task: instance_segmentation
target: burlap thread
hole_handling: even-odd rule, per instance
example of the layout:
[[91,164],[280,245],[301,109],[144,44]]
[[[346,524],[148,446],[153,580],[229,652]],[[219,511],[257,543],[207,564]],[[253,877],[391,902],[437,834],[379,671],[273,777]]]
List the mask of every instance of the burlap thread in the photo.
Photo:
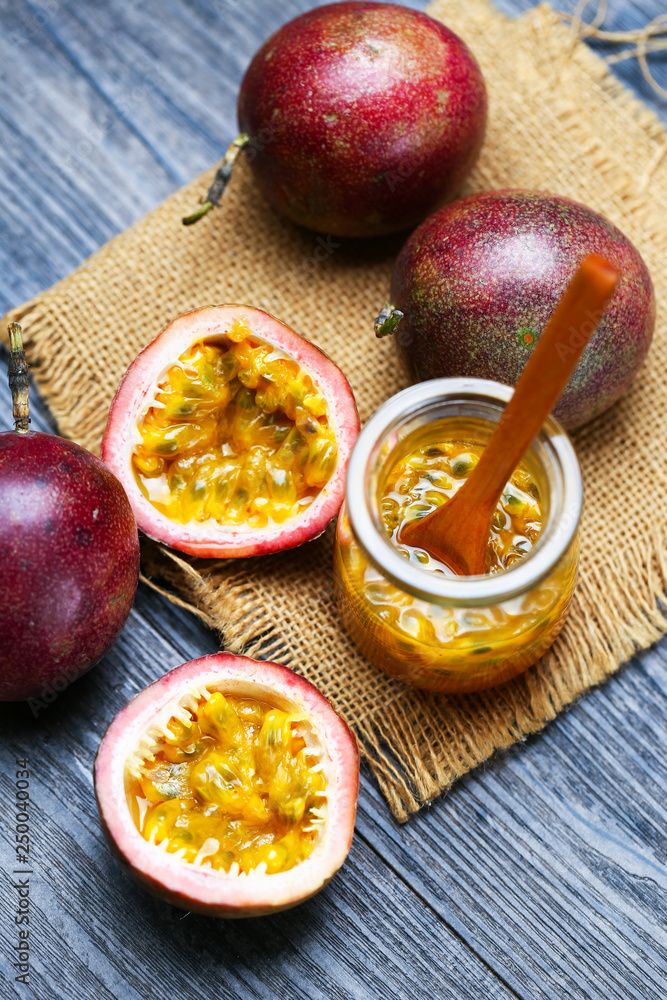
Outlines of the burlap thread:
[[[652,643],[667,631],[667,473],[664,460],[667,435],[667,134],[658,119],[630,94],[546,4],[512,21],[482,0],[438,0],[429,9],[466,39],[481,63],[490,92],[490,121],[484,152],[464,192],[507,187],[535,188],[568,195],[604,213],[637,244],[654,276],[658,301],[658,327],[649,359],[627,396],[612,411],[575,435],[587,489],[580,580],[568,624],[554,647],[536,667],[514,682],[476,697],[446,698],[417,693],[386,677],[361,657],[341,629],[332,600],[331,559],[333,531],[298,550],[261,559],[214,562],[192,560],[146,547],[145,571],[174,586],[223,637],[228,650],[269,653],[313,679],[349,721],[396,818],[404,819],[494,752],[538,730],[589,687],[602,681],[635,651]],[[371,321],[386,296],[398,240],[353,244],[303,231],[275,215],[257,195],[245,163],[240,163],[222,207],[189,230],[179,224],[211,181],[211,171],[177,192],[145,218],[105,246],[67,278],[6,317],[23,323],[34,376],[63,433],[95,451],[99,446],[111,398],[126,366],[168,321],[184,311],[207,303],[246,302],[269,310],[326,350],[349,376],[363,422],[383,400],[407,384],[390,341],[375,341]]]

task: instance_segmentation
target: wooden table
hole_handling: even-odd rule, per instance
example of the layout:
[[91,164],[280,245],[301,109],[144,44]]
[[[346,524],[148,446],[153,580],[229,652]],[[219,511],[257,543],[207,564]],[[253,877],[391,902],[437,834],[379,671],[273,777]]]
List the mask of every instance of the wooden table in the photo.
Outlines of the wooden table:
[[[2,706],[2,911],[0,921],[0,998],[33,997],[42,1000],[173,1000],[177,998],[393,998],[479,1000],[555,998],[663,1000],[667,992],[667,723],[667,641],[634,659],[601,689],[590,694],[539,735],[490,761],[404,827],[396,825],[370,777],[363,772],[357,829],[349,861],[325,891],[306,905],[271,918],[223,924],[157,903],[120,870],[102,840],[90,773],[98,742],[111,717],[138,689],[178,663],[218,648],[215,635],[147,589],[142,589],[120,641],[103,662],[35,719],[24,706]],[[196,0],[3,0],[0,4],[0,313],[50,284],[219,156],[235,132],[235,96],[243,70],[261,40],[284,21],[314,4],[309,0]],[[12,890],[15,760],[30,760],[34,865],[30,883],[31,985],[14,982],[16,890]],[[618,1],[611,10],[612,27],[635,27],[661,12],[660,0]],[[618,69],[646,100],[652,97],[632,62]],[[4,368],[0,378],[0,426],[11,426]],[[49,429],[49,415],[33,394],[33,428]],[[515,13],[529,2],[503,0],[504,9]],[[667,87],[667,64],[657,70]]]

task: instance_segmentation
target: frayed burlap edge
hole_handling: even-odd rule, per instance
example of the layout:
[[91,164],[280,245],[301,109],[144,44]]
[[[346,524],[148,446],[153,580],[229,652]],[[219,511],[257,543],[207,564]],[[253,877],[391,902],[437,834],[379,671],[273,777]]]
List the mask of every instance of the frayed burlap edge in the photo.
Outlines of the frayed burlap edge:
[[[441,697],[410,689],[402,690],[379,709],[352,723],[359,747],[398,821],[402,822],[496,752],[534,735],[588,689],[602,683],[635,653],[653,644],[667,632],[667,528],[660,528],[649,539],[626,548],[606,570],[594,569],[576,587],[572,611],[557,643],[537,665],[511,684],[473,696]],[[284,664],[296,666],[281,634],[245,581],[229,578],[224,598],[212,593],[206,579],[190,563],[169,550],[156,546],[146,571],[167,579],[191,597],[186,602],[147,577],[144,581],[178,605],[188,607],[224,638],[225,648],[234,653],[280,659]]]
[[[475,697],[441,698],[402,688],[384,701],[382,707],[350,719],[363,753],[398,820],[403,820],[450,786],[454,780],[501,750],[537,731],[592,685],[602,682],[637,650],[647,647],[667,631],[666,590],[667,532],[656,528],[651,536],[634,540],[598,566],[588,559],[573,602],[573,611],[557,643],[544,659],[517,681]],[[635,214],[651,237],[661,229],[654,245],[664,245],[664,227],[655,216],[656,206],[643,196],[650,190],[657,197],[657,176],[663,177],[667,136],[660,120],[615,78],[601,60],[572,35],[568,41],[549,6],[543,5],[519,19],[535,33],[535,49],[546,53],[557,106],[558,77],[572,59],[613,102],[620,119],[640,129],[656,150],[644,163],[639,183],[624,190],[622,172],[613,160],[595,163],[612,203],[618,198]],[[189,607],[223,635],[228,649],[277,658],[298,668],[277,623],[270,618],[241,567],[232,566],[221,588],[184,558],[145,546],[145,579],[179,605]],[[28,324],[28,348],[36,380],[57,419],[62,432],[88,444],[99,434],[100,400],[97,382],[72,378],[78,359],[48,351],[51,338],[58,340],[58,318],[75,308],[66,281],[48,293],[48,307],[39,296],[7,317]],[[472,47],[488,28],[502,34],[512,22],[480,0],[472,0],[463,8],[442,0],[429,8],[467,38]],[[101,258],[113,259],[132,243],[143,220],[103,248],[78,270],[78,295],[96,295],[95,274],[87,275],[87,268]],[[578,130],[577,107],[556,108],[558,125],[565,132]],[[476,185],[495,186],[483,160],[477,172]],[[176,597],[156,580],[178,589],[185,598]],[[586,445],[586,428],[578,438]]]

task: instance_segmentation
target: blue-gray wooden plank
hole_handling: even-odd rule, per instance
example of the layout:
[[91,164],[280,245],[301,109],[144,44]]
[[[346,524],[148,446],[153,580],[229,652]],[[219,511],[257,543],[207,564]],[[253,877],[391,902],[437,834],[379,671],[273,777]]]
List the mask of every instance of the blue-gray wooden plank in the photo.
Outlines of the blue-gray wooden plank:
[[[228,927],[167,908],[149,899],[117,869],[101,841],[89,782],[92,757],[108,719],[133,691],[182,660],[216,648],[216,640],[197,620],[142,589],[126,630],[110,656],[34,721],[15,708],[3,708],[3,871],[8,873],[7,804],[15,753],[29,753],[35,768],[35,979],[30,992],[11,984],[12,895],[5,877],[0,922],[0,968],[8,980],[0,996],[131,998],[143,996],[435,997],[663,998],[667,992],[665,790],[667,642],[634,660],[619,675],[536,736],[460,782],[449,795],[402,828],[393,822],[373,783],[363,775],[357,837],[350,861],[322,896],[287,915]],[[259,0],[169,0],[157,9],[145,3],[5,0],[0,12],[0,309],[16,304],[57,278],[196,171],[208,165],[235,133],[235,91],[247,60],[265,35],[312,2],[300,0],[263,6]],[[634,4],[620,0],[610,5],[611,27],[635,27],[661,11],[655,0]],[[618,68],[649,102],[654,98],[629,62]],[[0,387],[0,427],[9,426],[8,394]],[[531,5],[525,0],[500,0],[510,14]],[[38,403],[33,409],[38,428],[48,415]],[[664,59],[655,74],[667,85]]]
[[[394,873],[368,843],[357,837],[344,871],[318,898],[287,914],[229,924],[178,911],[152,899],[118,868],[102,837],[92,786],[92,761],[108,719],[142,686],[186,657],[216,648],[212,635],[200,635],[186,643],[179,635],[179,648],[152,627],[143,606],[151,597],[141,594],[121,639],[103,663],[34,720],[27,708],[0,707],[5,748],[0,790],[4,804],[11,802],[16,759],[29,758],[33,863],[30,900],[32,952],[29,995],[37,1000],[121,998],[127,1000],[209,997],[277,997],[304,1000],[389,997],[427,1000],[434,995],[452,1000],[482,995],[508,1000],[514,995]],[[25,996],[20,985],[14,985],[10,956],[17,935],[12,919],[18,898],[6,882],[0,936],[0,967],[9,982],[3,997]],[[12,847],[5,829],[4,872],[12,872]],[[160,607],[162,624],[179,630],[179,614],[170,619]]]
[[[99,741],[111,718],[137,691],[182,661],[218,650],[217,639],[193,615],[170,604],[150,590],[141,588],[122,636],[103,662],[35,716],[26,705],[0,705],[0,799],[2,806],[0,946],[0,998],[29,996],[37,1000],[160,1000],[170,998],[283,998],[291,1000],[332,1000],[392,998],[463,1000],[484,996],[492,1000],[512,1000],[515,994],[392,869],[367,839],[357,837],[345,867],[321,895],[294,911],[272,917],[227,924],[182,912],[153,900],[120,869],[104,843],[92,787],[92,765]],[[14,918],[17,908],[14,844],[15,761],[29,760],[32,870],[30,881],[30,992],[14,982],[13,956],[18,940]],[[34,393],[31,409],[34,430],[51,430],[46,413]],[[0,428],[11,427],[11,405],[5,388],[0,393]],[[0,385],[5,385],[6,365],[1,364]]]

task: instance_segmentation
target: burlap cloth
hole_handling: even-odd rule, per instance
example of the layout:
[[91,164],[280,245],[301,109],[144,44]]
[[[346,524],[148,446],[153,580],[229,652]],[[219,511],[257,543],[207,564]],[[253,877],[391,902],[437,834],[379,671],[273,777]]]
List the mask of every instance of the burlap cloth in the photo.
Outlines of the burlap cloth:
[[[429,9],[466,39],[481,63],[490,92],[490,119],[485,148],[465,192],[506,187],[538,188],[570,196],[606,214],[639,247],[655,280],[660,320],[648,361],[624,401],[575,436],[586,484],[587,501],[582,530],[581,576],[569,621],[553,649],[521,679],[479,696],[437,697],[417,693],[388,678],[360,656],[340,626],[332,598],[332,527],[322,538],[292,552],[260,559],[213,562],[177,559],[147,550],[146,574],[165,576],[221,635],[228,650],[268,653],[307,675],[324,691],[352,726],[394,814],[402,820],[494,752],[538,730],[589,687],[602,681],[636,650],[648,646],[666,631],[667,537],[667,325],[667,135],[657,118],[633,98],[545,4],[512,21],[482,0],[438,0]],[[244,163],[236,170],[223,207],[189,230],[179,223],[207,188],[211,172],[177,192],[144,219],[101,249],[73,274],[7,317],[24,323],[34,375],[62,433],[97,450],[112,396],[125,367],[168,321],[184,311],[207,303],[244,302],[269,310],[326,350],[349,376],[363,422],[381,402],[406,384],[390,339],[375,341],[371,323],[386,294],[398,241],[346,245],[302,230],[276,216],[259,198]]]

